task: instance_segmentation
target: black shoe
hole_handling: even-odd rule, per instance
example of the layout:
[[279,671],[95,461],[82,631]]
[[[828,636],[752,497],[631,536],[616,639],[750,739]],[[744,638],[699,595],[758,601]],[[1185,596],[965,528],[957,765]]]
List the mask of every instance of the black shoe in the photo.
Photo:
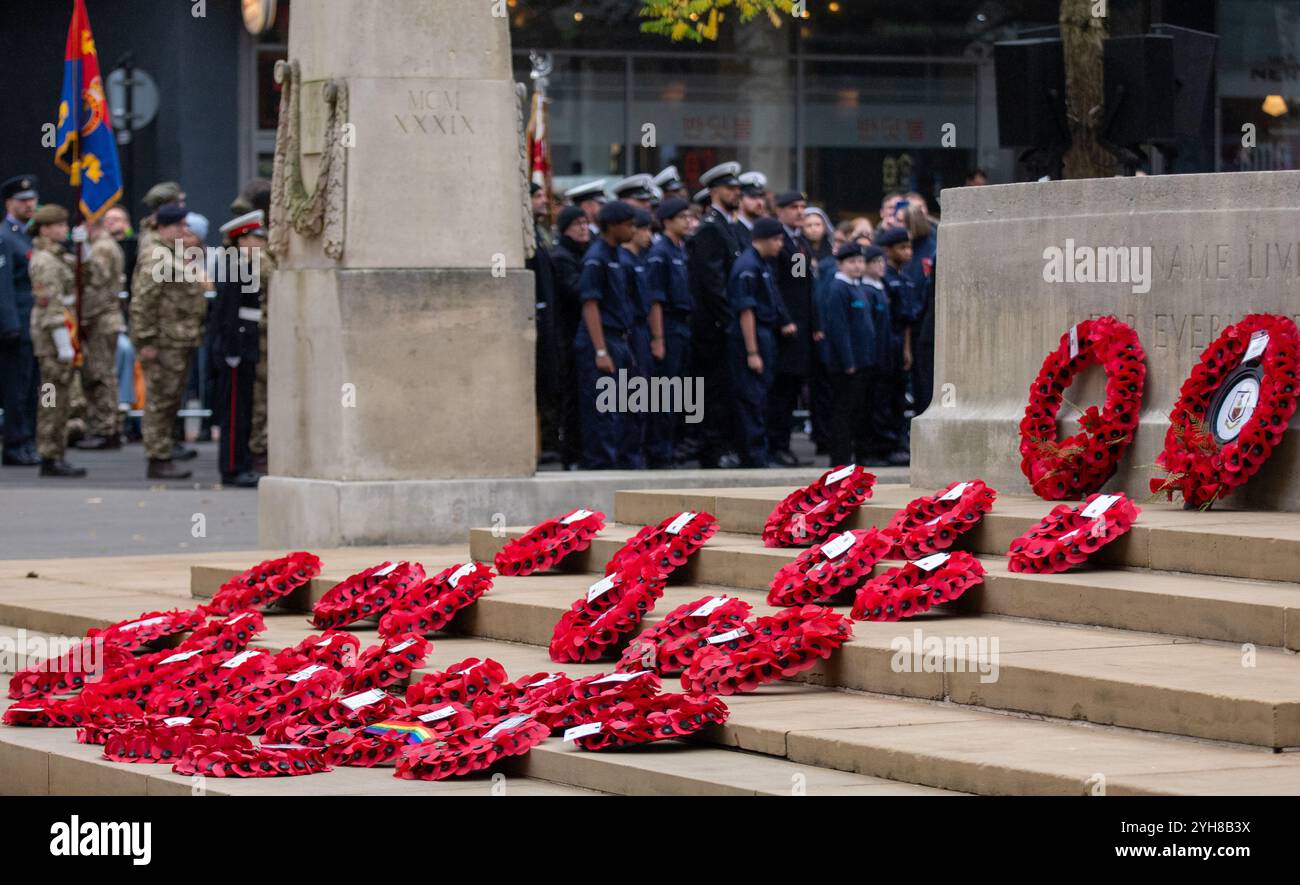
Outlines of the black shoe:
[[86,476],[86,469],[74,467],[61,458],[59,459],[40,459],[40,477],[55,477],[78,478]]
[[222,485],[240,488],[256,488],[260,479],[260,475],[252,471],[249,471],[235,475],[222,477]]
[[75,447],[80,450],[116,450],[122,447],[121,435],[115,434],[108,436],[90,435],[75,443]]
[[28,467],[35,466],[41,463],[41,459],[37,456],[28,452],[24,447],[16,450],[3,452],[2,462],[4,466],[19,466]]
[[150,479],[170,479],[181,480],[190,478],[192,475],[191,471],[178,468],[172,460],[154,460],[150,459],[146,476]]
[[197,457],[198,452],[179,443],[174,443],[172,450],[172,455],[171,460],[176,461],[184,461],[191,460]]

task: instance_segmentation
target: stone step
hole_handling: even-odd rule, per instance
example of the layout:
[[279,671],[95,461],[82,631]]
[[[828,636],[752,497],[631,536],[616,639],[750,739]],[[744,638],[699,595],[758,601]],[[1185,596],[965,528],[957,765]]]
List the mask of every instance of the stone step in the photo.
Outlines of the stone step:
[[[1240,647],[1149,633],[944,612],[940,609],[902,623],[855,623],[855,637],[833,657],[796,677],[801,681],[870,692],[953,702],[1203,738],[1274,747],[1300,747],[1300,658],[1278,649],[1260,648],[1247,653]],[[561,614],[595,578],[592,574],[558,574],[497,578],[494,589],[454,620],[451,632],[545,647]],[[759,589],[672,583],[655,610],[659,615],[710,592],[740,596],[753,604],[757,615],[774,612]],[[347,574],[335,574],[327,561],[324,575],[311,586],[311,595]],[[944,667],[926,663],[925,653],[935,643],[940,643]],[[658,621],[653,612],[644,626]]]
[[[1143,513],[1129,534],[1104,548],[1097,557],[1098,564],[1272,581],[1295,581],[1300,570],[1300,520],[1290,513],[1226,511],[1183,511],[1179,506],[1161,501],[1138,501]],[[617,493],[614,518],[621,523],[637,526],[656,523],[682,510],[703,510],[714,514],[725,532],[759,534],[773,507],[789,493],[789,487],[735,489],[640,490]],[[1029,496],[1000,495],[991,512],[959,541],[959,549],[1004,556],[1011,542],[1050,511],[1054,504]],[[895,512],[923,492],[899,484],[879,484],[862,508],[844,524],[844,528],[864,528],[886,525]]]
[[[697,741],[783,759],[790,762],[953,791],[986,794],[1235,795],[1300,793],[1300,755],[1064,721],[1042,720],[955,704],[866,694],[812,685],[783,682],[765,685],[750,694],[723,698],[731,711],[728,723],[699,733]],[[502,663],[509,674],[561,670],[572,676],[607,671],[608,664],[553,665],[542,647],[466,637],[436,639],[428,666],[437,669],[470,657],[490,657]],[[551,762],[535,752],[525,759],[540,766]],[[808,774],[808,795],[815,795],[813,775]],[[635,754],[619,753],[601,759],[622,759]]]
[[[986,573],[983,584],[954,603],[951,610],[969,614],[989,614],[1149,632],[1300,650],[1300,584],[1214,577],[1099,566],[1090,566],[1055,575],[1016,574],[1008,570],[1005,557],[980,554]],[[776,571],[799,556],[800,548],[766,548],[755,535],[719,532],[672,579],[676,581],[748,589],[766,593]],[[564,572],[597,572],[634,532],[636,527],[618,524],[605,528],[589,549],[560,563]],[[476,529],[471,532],[471,556],[489,564],[506,541],[527,531],[524,527],[500,530]],[[873,569],[877,575],[900,563],[886,560]]]

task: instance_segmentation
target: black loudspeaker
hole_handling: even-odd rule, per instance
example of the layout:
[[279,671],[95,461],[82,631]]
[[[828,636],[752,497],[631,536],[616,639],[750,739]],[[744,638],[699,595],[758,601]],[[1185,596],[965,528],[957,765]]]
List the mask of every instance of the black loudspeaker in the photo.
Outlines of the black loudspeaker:
[[1172,143],[1175,137],[1174,37],[1165,35],[1145,34],[1136,36],[1112,37],[1104,41],[1105,110],[1110,123],[1106,136],[1110,142],[1121,145]]
[[1152,30],[1157,34],[1174,38],[1173,71],[1175,84],[1174,135],[1179,138],[1201,138],[1205,117],[1206,104],[1209,99],[1214,71],[1218,35],[1167,24],[1154,24]]
[[1069,144],[1069,135],[1063,126],[1065,110],[1065,78],[1061,39],[1024,39],[994,43],[994,52],[999,138],[1002,147],[1046,147]]

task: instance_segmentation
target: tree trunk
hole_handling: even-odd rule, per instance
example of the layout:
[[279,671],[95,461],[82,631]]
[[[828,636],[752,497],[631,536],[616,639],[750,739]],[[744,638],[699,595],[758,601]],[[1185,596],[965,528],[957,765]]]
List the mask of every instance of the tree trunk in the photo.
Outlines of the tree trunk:
[[1107,34],[1107,17],[1094,15],[1094,9],[1103,8],[1107,4],[1098,0],[1060,0],[1060,23],[1065,67],[1067,114],[1072,143],[1064,159],[1064,178],[1071,179],[1109,177],[1120,173],[1119,161],[1100,143],[1101,127],[1104,117],[1104,87],[1103,42]]

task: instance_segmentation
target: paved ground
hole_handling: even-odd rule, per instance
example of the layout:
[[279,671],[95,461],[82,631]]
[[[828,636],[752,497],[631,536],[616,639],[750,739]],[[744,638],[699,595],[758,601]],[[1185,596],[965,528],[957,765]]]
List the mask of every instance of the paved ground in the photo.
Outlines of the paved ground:
[[[138,443],[114,452],[69,451],[68,460],[89,470],[84,480],[41,479],[36,468],[0,467],[0,560],[142,555],[186,552],[201,553],[257,549],[257,491],[221,487],[214,443],[198,443],[199,458],[186,463],[195,475],[184,482],[162,482],[146,479],[144,454]],[[795,438],[796,455],[813,461],[812,444],[801,434]],[[827,459],[819,456],[815,461],[823,466]]]

